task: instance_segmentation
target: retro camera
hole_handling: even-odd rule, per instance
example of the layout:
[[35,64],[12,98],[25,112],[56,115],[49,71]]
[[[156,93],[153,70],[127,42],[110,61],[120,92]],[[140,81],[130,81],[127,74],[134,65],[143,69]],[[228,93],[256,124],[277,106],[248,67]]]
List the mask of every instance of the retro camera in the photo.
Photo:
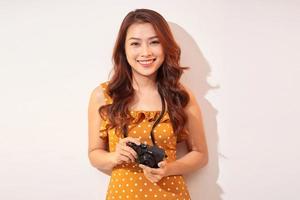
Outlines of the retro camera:
[[152,168],[159,168],[158,165],[158,163],[162,161],[166,156],[164,149],[157,147],[159,146],[153,145],[155,146],[151,146],[144,144],[136,145],[135,143],[131,142],[127,142],[127,145],[135,150],[137,154],[137,162],[141,164],[145,165]]

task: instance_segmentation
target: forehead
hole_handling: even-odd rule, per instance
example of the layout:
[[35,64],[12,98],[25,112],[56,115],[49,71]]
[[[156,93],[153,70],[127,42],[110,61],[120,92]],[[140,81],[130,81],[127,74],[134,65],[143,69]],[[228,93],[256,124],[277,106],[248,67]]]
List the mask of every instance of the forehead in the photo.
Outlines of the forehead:
[[154,29],[152,24],[148,23],[135,23],[128,27],[126,38],[128,38],[127,39],[131,37],[139,38],[143,39],[147,39],[149,37],[156,36],[156,33]]

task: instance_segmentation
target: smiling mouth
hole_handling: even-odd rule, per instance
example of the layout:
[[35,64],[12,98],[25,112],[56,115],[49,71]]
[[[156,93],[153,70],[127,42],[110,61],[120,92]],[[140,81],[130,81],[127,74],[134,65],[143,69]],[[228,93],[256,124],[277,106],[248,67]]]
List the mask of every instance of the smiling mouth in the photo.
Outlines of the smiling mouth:
[[148,59],[146,60],[138,60],[139,63],[143,65],[148,65],[153,63],[156,59]]

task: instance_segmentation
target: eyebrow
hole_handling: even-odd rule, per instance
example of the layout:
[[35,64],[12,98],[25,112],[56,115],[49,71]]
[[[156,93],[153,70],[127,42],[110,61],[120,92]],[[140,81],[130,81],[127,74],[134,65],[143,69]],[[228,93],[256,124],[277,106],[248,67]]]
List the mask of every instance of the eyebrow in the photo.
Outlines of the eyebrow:
[[[132,37],[131,37],[127,40],[142,40],[140,38]],[[158,36],[153,36],[151,37],[147,38],[150,39],[158,38]]]

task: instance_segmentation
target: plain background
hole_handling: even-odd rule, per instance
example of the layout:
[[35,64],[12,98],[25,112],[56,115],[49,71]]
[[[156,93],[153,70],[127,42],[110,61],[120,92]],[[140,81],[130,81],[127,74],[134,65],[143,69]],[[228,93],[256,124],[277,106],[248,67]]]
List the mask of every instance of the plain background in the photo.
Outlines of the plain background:
[[0,115],[1,133],[0,146],[0,199],[13,200],[27,199],[34,200],[38,199],[89,200],[104,199],[109,178],[90,166],[87,155],[87,106],[90,93],[97,85],[107,80],[111,67],[111,53],[118,29],[123,18],[130,11],[137,8],[147,8],[156,10],[163,15],[170,24],[178,41],[182,48],[182,64],[190,66],[191,70],[183,76],[183,81],[191,87],[197,97],[203,115],[210,153],[210,163],[204,168],[186,177],[193,199],[210,200],[266,200],[299,199],[300,157],[299,145],[300,83],[299,41],[300,29],[300,2],[295,0],[229,1],[214,0],[184,1],[94,1],[72,0],[16,1],[0,0],[0,88],[1,94]]

